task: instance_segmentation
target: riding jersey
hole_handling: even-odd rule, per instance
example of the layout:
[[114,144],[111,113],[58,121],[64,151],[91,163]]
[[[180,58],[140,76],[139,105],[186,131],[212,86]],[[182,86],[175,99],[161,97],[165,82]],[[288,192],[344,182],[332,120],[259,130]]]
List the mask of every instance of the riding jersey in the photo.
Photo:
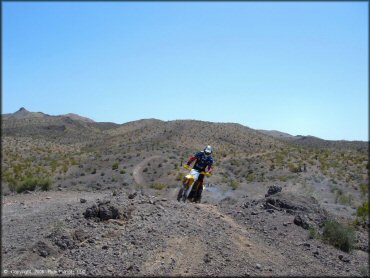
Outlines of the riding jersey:
[[193,169],[194,169],[200,172],[203,171],[205,171],[206,167],[208,167],[207,172],[211,173],[212,172],[213,158],[210,156],[206,156],[204,152],[202,151],[195,154],[195,155],[190,157],[188,163],[187,161],[187,165],[190,165],[195,159],[195,163]]

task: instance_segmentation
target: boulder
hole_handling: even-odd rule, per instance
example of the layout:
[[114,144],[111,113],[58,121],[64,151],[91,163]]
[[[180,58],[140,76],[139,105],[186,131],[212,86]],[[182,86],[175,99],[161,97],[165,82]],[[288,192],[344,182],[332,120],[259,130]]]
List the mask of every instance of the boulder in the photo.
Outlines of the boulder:
[[101,220],[117,219],[121,218],[119,216],[119,212],[117,208],[113,206],[109,206],[103,205],[101,206],[99,206],[99,212],[98,216],[100,219]]
[[265,194],[265,198],[266,197],[273,195],[282,191],[282,187],[281,187],[278,185],[273,185],[269,187],[268,190],[267,194]]
[[136,191],[134,192],[129,194],[128,197],[129,199],[133,199],[137,196],[137,192]]
[[298,216],[295,216],[294,220],[294,224],[298,225],[299,226],[300,226],[305,229],[309,229],[309,224],[305,221],[304,217],[303,219],[300,215],[296,215]]
[[45,257],[46,257],[54,253],[55,253],[53,249],[46,243],[42,241],[38,241],[33,247],[34,252],[37,252],[40,256]]
[[64,229],[56,229],[50,234],[46,237],[48,238],[56,245],[63,250],[76,248],[77,247],[72,237],[68,231]]
[[108,205],[109,202],[100,202],[98,206],[95,205],[95,204],[91,207],[87,208],[86,210],[83,214],[85,218],[97,218],[103,221],[105,220],[114,219],[120,219],[120,214],[118,208],[112,205]]

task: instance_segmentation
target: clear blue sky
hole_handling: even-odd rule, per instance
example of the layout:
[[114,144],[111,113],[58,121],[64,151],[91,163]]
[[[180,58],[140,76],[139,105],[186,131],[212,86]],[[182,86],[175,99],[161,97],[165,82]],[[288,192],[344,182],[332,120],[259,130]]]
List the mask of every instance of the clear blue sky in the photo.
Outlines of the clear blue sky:
[[40,111],[52,115],[76,113],[94,120],[121,123],[146,118],[155,118],[163,120],[192,119],[216,122],[236,122],[255,129],[277,130],[295,135],[311,135],[330,140],[368,140],[368,59],[368,2],[201,2],[152,2],[84,2],[30,2],[3,2],[3,64],[2,113],[12,113],[22,107],[34,112]]

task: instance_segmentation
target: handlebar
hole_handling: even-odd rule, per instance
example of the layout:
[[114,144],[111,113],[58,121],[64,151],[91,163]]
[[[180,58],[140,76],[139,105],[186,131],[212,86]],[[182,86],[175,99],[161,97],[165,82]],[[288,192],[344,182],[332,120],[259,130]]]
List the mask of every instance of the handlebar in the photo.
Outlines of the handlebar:
[[[208,177],[210,177],[212,174],[211,173],[202,171],[202,172],[199,173],[202,174]],[[186,164],[183,166],[183,167],[188,170],[192,170],[192,168]]]
[[208,172],[203,172],[202,170],[201,174],[206,175],[204,176],[210,177],[212,174]]

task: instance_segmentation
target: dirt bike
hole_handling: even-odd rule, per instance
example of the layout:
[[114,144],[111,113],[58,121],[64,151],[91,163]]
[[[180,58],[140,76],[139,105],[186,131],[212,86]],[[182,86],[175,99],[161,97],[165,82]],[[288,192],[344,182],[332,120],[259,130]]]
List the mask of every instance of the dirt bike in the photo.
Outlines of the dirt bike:
[[[190,173],[183,178],[181,187],[178,193],[177,198],[178,201],[182,200],[185,203],[188,198],[190,193],[191,193],[194,186],[197,181],[195,181],[195,177]],[[202,172],[199,173],[209,177],[212,175],[210,173],[202,171]],[[190,166],[186,165],[182,166],[186,169],[191,171],[192,169]]]

